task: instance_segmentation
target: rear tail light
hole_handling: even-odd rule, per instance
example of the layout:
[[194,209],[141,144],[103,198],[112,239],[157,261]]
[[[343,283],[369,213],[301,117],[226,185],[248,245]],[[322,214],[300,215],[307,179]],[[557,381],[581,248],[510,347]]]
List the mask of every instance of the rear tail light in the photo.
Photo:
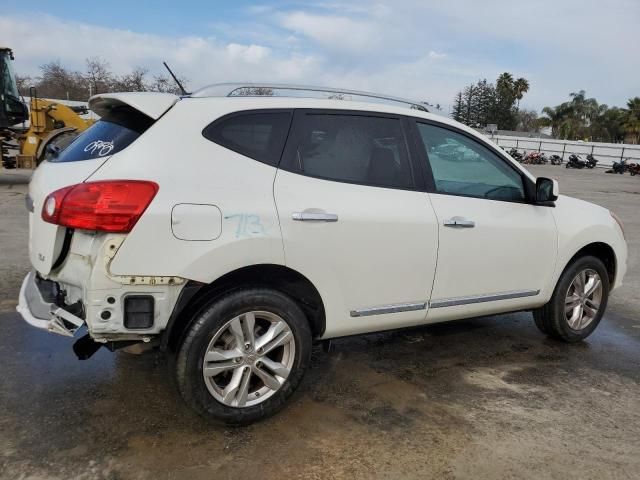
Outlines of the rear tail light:
[[121,233],[127,233],[131,231],[158,191],[158,186],[155,182],[131,180],[115,180],[82,183],[57,190],[46,197],[42,210],[43,221],[72,228]]

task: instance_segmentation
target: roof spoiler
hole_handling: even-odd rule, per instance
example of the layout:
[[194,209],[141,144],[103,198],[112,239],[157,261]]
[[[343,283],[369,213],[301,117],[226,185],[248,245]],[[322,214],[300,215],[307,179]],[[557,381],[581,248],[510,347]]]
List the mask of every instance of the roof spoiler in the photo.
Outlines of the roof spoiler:
[[174,105],[179,100],[178,96],[169,93],[149,92],[128,92],[126,93],[108,93],[95,95],[90,98],[88,102],[89,108],[99,116],[104,116],[113,108],[126,105],[146,115],[155,121]]

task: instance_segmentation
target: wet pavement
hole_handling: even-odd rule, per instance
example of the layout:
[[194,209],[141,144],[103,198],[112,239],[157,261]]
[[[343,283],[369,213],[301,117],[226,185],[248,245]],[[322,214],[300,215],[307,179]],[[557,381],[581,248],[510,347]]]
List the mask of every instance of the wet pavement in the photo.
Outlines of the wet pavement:
[[33,330],[12,313],[20,279],[28,267],[25,244],[27,233],[21,194],[25,186],[0,174],[0,363],[3,374],[0,386],[0,478],[88,478],[121,479],[349,478],[640,478],[640,280],[638,208],[640,204],[640,179],[588,171],[573,172],[559,167],[533,167],[535,174],[559,177],[562,191],[614,208],[626,222],[631,251],[630,268],[625,286],[612,297],[609,310],[598,329],[585,343],[568,345],[547,339],[537,331],[529,313],[518,313],[337,340],[329,354],[315,348],[311,369],[286,410],[266,421],[246,428],[223,428],[207,424],[184,405],[173,384],[169,359],[155,352],[138,355],[100,351],[88,361],[77,361],[71,349],[72,340]]

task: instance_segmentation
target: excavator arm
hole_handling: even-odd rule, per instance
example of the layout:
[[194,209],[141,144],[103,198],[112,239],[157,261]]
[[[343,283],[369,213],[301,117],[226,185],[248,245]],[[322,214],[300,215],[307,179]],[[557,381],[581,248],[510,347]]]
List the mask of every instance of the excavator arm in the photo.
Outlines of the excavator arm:
[[[29,109],[20,98],[15,75],[12,68],[13,54],[12,49],[0,47],[0,154],[2,166],[6,168],[35,168],[38,163],[45,159],[48,145],[53,144],[60,148],[64,148],[79,134],[93,124],[93,120],[84,119],[80,115],[88,113],[87,107],[70,107],[57,101],[38,98],[34,87],[30,89]],[[30,126],[25,130],[15,126],[25,122],[29,118]],[[13,155],[17,147],[18,155]]]
[[33,90],[30,105],[30,127],[21,140],[20,155],[34,157],[38,164],[44,157],[46,146],[58,137],[63,135],[68,136],[73,132],[80,133],[93,124],[93,120],[86,120],[79,116],[75,107],[70,107],[55,101],[38,98]]

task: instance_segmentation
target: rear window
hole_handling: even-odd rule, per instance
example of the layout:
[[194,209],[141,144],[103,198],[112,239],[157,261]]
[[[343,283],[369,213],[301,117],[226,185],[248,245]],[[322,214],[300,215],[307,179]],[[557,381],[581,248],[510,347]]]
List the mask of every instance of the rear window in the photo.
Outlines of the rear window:
[[124,149],[132,143],[151,126],[153,120],[145,115],[128,107],[121,107],[113,110],[77,137],[70,145],[55,156],[48,158],[49,162],[70,162],[102,158],[116,153]]
[[243,155],[264,163],[274,166],[278,165],[287,136],[291,118],[291,111],[245,112],[233,114],[215,121],[202,131],[204,137],[220,145]]

